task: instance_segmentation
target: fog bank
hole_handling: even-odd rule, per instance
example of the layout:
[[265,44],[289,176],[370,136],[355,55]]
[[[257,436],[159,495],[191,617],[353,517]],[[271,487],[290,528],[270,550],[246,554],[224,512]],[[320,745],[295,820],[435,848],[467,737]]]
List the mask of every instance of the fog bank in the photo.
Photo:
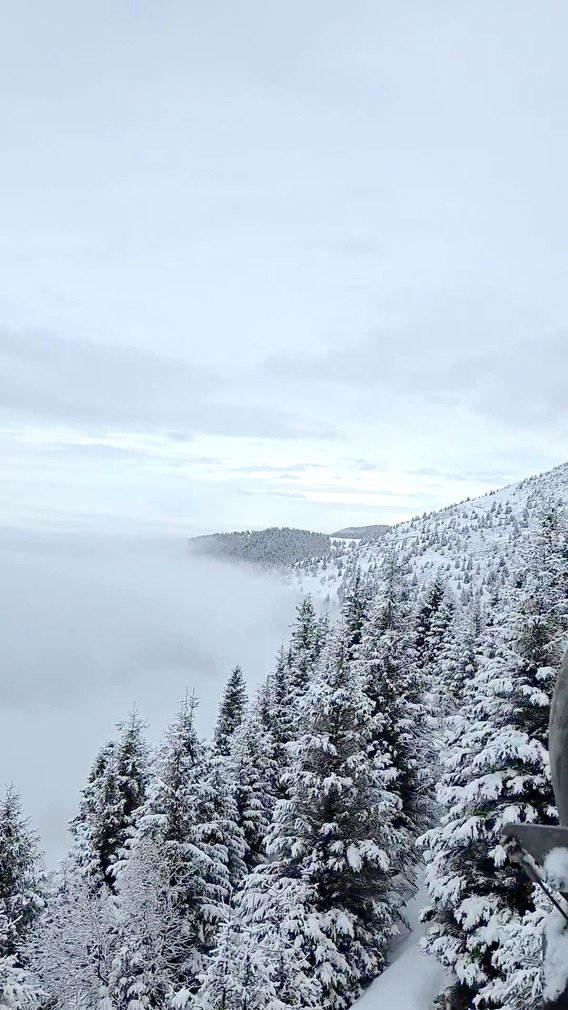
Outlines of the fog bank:
[[21,791],[25,808],[41,832],[50,863],[62,855],[67,844],[66,827],[96,751],[113,732],[115,723],[126,716],[134,704],[149,723],[149,739],[157,741],[187,689],[199,697],[199,728],[204,734],[210,730],[223,684],[233,664],[240,663],[252,688],[272,666],[273,658],[292,621],[297,597],[294,591],[261,572],[210,559],[193,557],[183,541],[26,532],[4,529],[0,531],[0,612],[2,616],[2,659],[0,663],[0,785],[11,782]]

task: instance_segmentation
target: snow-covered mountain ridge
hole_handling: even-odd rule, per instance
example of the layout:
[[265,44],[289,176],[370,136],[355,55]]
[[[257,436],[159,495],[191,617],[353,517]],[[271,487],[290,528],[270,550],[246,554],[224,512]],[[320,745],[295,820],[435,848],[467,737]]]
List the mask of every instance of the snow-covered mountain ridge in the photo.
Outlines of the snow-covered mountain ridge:
[[342,587],[356,566],[371,574],[378,572],[385,556],[395,547],[415,586],[422,587],[431,582],[437,572],[441,572],[459,600],[467,604],[476,593],[483,594],[489,591],[492,583],[506,574],[506,569],[514,569],[520,558],[522,547],[536,527],[540,510],[547,501],[562,505],[568,502],[568,464],[563,464],[550,471],[530,477],[472,500],[467,500],[393,526],[391,530],[370,542],[350,543],[335,558],[318,561],[303,561],[296,567],[296,574],[304,592],[331,601],[337,593],[342,594]]

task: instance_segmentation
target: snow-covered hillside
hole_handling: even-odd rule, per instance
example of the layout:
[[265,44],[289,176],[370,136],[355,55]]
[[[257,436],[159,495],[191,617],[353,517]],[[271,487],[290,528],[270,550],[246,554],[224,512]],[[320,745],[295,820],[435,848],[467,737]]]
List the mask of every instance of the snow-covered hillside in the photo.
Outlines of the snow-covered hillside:
[[[357,568],[380,581],[380,573],[388,553],[394,551],[419,597],[439,574],[465,616],[477,608],[486,614],[497,600],[497,623],[505,620],[506,600],[517,574],[526,577],[528,560],[539,542],[543,512],[559,506],[562,513],[568,501],[568,463],[551,470],[489,494],[404,522],[373,542],[345,542],[341,555],[309,566],[306,562],[295,572],[304,593],[316,596],[335,616]],[[399,945],[388,968],[371,986],[356,1004],[358,1010],[431,1010],[435,996],[449,984],[438,961],[420,950],[420,940],[428,929],[418,922],[418,908],[429,904],[425,891],[405,909],[414,929]],[[537,907],[511,935],[509,955],[527,981],[516,990],[504,961],[500,964],[508,981],[495,990],[498,1006],[519,1010],[519,999],[527,1001],[534,986],[532,1006],[540,1006],[540,982],[538,974],[543,911]],[[474,772],[470,770],[457,780],[452,772],[446,777],[452,791],[458,781],[481,798]],[[459,745],[467,762],[486,759],[476,753],[477,743],[462,735]],[[536,572],[536,581],[547,582],[550,559],[546,550],[541,557],[541,570]],[[507,702],[498,689],[494,701],[497,710]],[[555,669],[539,671],[554,683]],[[512,806],[505,820],[520,816]],[[544,696],[544,720],[546,725],[548,701]],[[463,818],[469,815],[464,803]]]
[[[8,791],[0,824],[0,849],[30,853],[10,896],[15,931],[20,904],[39,896],[25,932],[25,965],[18,1007],[46,1008],[37,995],[49,993],[49,1005],[107,1006],[269,1010],[277,1005],[296,1010],[453,1010],[537,1010],[543,1000],[542,938],[550,907],[503,849],[502,828],[509,822],[556,824],[547,748],[548,710],[568,631],[568,465],[495,493],[405,522],[372,543],[349,538],[318,557],[312,547],[284,576],[303,589],[289,636],[254,696],[248,699],[243,671],[235,665],[225,685],[211,741],[199,740],[194,720],[196,698],[185,698],[154,755],[136,712],[96,757],[74,820],[70,858],[43,905],[38,855],[13,793]],[[0,957],[0,988],[13,963]]]
[[438,571],[442,573],[460,601],[469,602],[477,591],[483,596],[510,566],[514,566],[523,544],[535,528],[541,506],[549,500],[561,505],[568,502],[568,464],[563,464],[552,471],[525,479],[518,483],[487,494],[399,524],[371,542],[344,541],[344,550],[338,556],[320,561],[303,561],[295,571],[304,592],[331,601],[356,566],[371,573],[378,572],[385,556],[395,545],[401,552],[401,559],[417,586],[429,584]]

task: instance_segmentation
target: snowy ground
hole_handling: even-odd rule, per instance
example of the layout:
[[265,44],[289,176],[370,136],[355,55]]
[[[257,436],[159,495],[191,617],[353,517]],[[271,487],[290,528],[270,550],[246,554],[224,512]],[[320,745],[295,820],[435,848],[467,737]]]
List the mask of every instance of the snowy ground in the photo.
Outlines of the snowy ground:
[[394,953],[391,965],[369,988],[356,1004],[357,1010],[432,1010],[433,999],[442,991],[446,983],[444,971],[434,958],[421,953],[418,945],[426,927],[418,922],[419,909],[428,903],[427,895],[421,891],[407,908],[407,914],[412,930],[399,944]]

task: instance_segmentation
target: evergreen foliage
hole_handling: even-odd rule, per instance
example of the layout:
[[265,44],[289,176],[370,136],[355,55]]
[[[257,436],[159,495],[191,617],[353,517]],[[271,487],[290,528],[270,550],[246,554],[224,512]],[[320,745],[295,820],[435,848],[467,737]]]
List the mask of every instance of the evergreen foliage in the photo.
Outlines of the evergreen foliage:
[[241,724],[245,716],[247,701],[246,687],[241,667],[237,665],[233,670],[227,682],[219,708],[218,718],[214,733],[214,745],[217,753],[226,756],[230,753],[232,735]]
[[[326,1005],[344,1007],[384,965],[386,946],[397,929],[399,899],[392,892],[392,865],[389,853],[395,852],[400,839],[393,824],[397,807],[389,788],[393,772],[381,755],[369,761],[368,750],[373,730],[372,704],[365,699],[359,675],[349,660],[344,630],[341,624],[331,639],[301,704],[301,735],[291,747],[292,763],[286,778],[289,797],[278,802],[268,838],[268,851],[278,863],[278,876],[306,881],[311,903],[305,923],[309,933],[302,942],[315,977],[322,986]],[[343,967],[337,975],[327,970],[328,957],[322,966],[314,950],[314,930],[320,932],[334,952],[333,961]]]
[[242,833],[244,842],[244,858],[247,870],[251,870],[265,859],[265,840],[276,796],[275,768],[272,743],[264,728],[258,706],[255,706],[233,735],[230,758],[230,773],[237,813],[237,822]]
[[22,944],[41,912],[44,904],[45,878],[42,870],[38,836],[32,831],[22,813],[20,796],[11,785],[7,790],[0,806],[0,956],[9,957],[18,954]]
[[425,695],[425,675],[419,664],[415,645],[407,587],[397,557],[391,553],[385,558],[383,588],[377,595],[362,634],[359,664],[363,678],[363,689],[371,705],[373,721],[369,752],[390,764],[392,771],[390,790],[397,805],[395,824],[399,832],[399,842],[394,859],[412,888],[415,880],[416,857],[415,840],[426,828],[431,810],[430,786],[428,772],[431,762],[430,743],[429,710]]
[[120,918],[120,951],[114,976],[114,999],[126,1007],[132,998],[163,1001],[166,995],[181,987],[193,988],[213,943],[223,906],[230,900],[232,889],[245,873],[243,834],[238,824],[238,813],[229,777],[226,759],[207,750],[198,738],[194,723],[195,700],[185,699],[157,758],[154,777],[147,801],[138,811],[137,828],[126,865],[119,876],[118,903]]
[[323,559],[331,556],[332,552],[330,537],[323,534],[292,528],[271,528],[259,531],[248,531],[209,535],[193,538],[190,542],[193,549],[199,552],[226,557],[270,567],[286,567],[308,559]]
[[432,924],[424,947],[455,972],[457,983],[443,998],[443,1007],[471,1006],[478,998],[496,1007],[508,984],[502,973],[516,974],[521,965],[503,957],[502,938],[519,929],[520,921],[529,922],[534,909],[531,886],[518,867],[508,862],[499,842],[501,828],[509,821],[551,823],[556,821],[546,750],[549,708],[564,629],[564,579],[557,570],[541,568],[540,549],[550,535],[544,525],[523,569],[508,592],[508,605],[491,614],[479,646],[479,668],[468,683],[462,710],[447,721],[445,769],[438,792],[438,800],[444,811],[440,826],[427,833],[424,839],[429,862],[427,877],[432,903],[424,915]]
[[225,687],[211,744],[197,737],[194,700],[185,700],[152,761],[136,715],[98,754],[72,825],[73,849],[46,898],[35,838],[21,815],[18,796],[10,789],[0,811],[0,1003],[16,1010],[82,1010],[287,1010],[345,1010],[387,963],[389,944],[404,917],[404,902],[417,888],[422,836],[429,899],[424,950],[448,968],[453,980],[436,1005],[453,1010],[536,1010],[542,997],[541,939],[549,908],[500,846],[501,827],[508,821],[555,823],[546,747],[548,714],[554,679],[568,633],[568,532],[558,491],[567,471],[403,524],[372,544],[336,545],[318,567],[310,555],[303,576],[327,585],[328,601],[336,591],[342,609],[337,622],[318,616],[312,595],[303,592],[289,639],[249,708],[241,669],[235,666]]
[[71,829],[74,839],[74,857],[96,891],[106,888],[112,892],[116,891],[116,876],[122,860],[126,857],[132,836],[137,812],[145,799],[149,776],[149,750],[143,734],[145,725],[134,711],[128,721],[119,725],[120,735],[118,740],[109,743],[100,750],[83,793],[78,814],[72,822]]

